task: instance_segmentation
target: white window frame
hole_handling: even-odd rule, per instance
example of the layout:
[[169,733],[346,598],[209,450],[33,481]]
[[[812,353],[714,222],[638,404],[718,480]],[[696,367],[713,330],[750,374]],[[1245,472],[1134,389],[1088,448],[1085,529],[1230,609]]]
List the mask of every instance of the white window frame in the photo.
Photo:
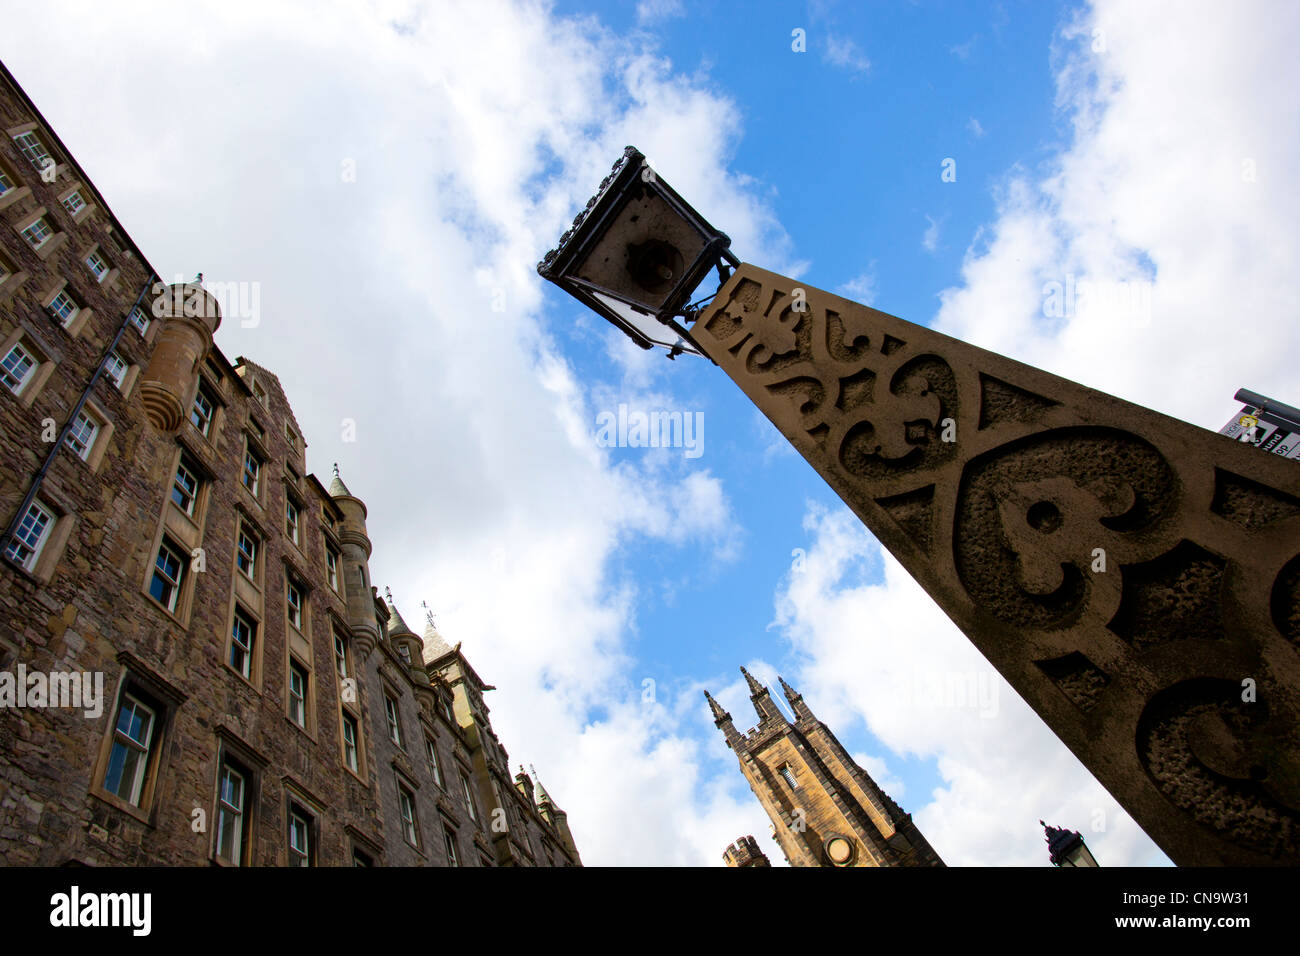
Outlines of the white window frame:
[[110,270],[108,262],[97,252],[93,252],[86,256],[84,262],[89,270],[95,278],[97,283],[102,283]]
[[102,426],[93,415],[83,408],[78,414],[72,426],[65,438],[65,443],[84,461],[88,461]]
[[17,188],[16,182],[3,167],[0,167],[0,196],[3,196],[9,192]]
[[418,822],[416,812],[414,795],[409,789],[398,781],[399,809],[403,825],[405,841],[411,846],[418,849],[420,845],[419,839]]
[[339,592],[338,573],[338,564],[340,556],[331,546],[327,544],[326,549],[327,578],[331,588],[337,593]]
[[[290,718],[300,728],[307,729],[307,702],[309,673],[306,668],[295,660],[291,659],[289,665],[289,683],[288,681]],[[298,679],[299,686],[295,689],[295,678]]]
[[36,170],[41,171],[48,167],[49,163],[54,161],[52,156],[36,134],[36,130],[28,130],[14,136],[13,139],[20,150]]
[[400,713],[396,699],[390,694],[385,691],[384,696],[385,714],[389,732],[389,739],[400,748],[404,749],[400,717]]
[[[243,469],[241,480],[243,485],[255,498],[259,496],[260,484],[260,479],[263,462],[261,458],[252,447],[246,444]],[[249,482],[250,476],[252,480],[251,486]],[[250,470],[250,462],[253,466]]]
[[[251,582],[256,583],[257,560],[260,547],[260,539],[248,530],[246,524],[241,521],[237,533],[237,569]],[[249,548],[244,547],[245,542],[249,544]],[[246,560],[247,567],[242,566]]]
[[46,307],[52,317],[66,329],[71,325],[80,311],[80,307],[66,289],[62,289],[53,296]]
[[463,771],[460,771],[460,776],[465,797],[467,801],[469,815],[471,820],[477,822],[479,818],[477,806],[468,777]]
[[[291,807],[289,814],[288,852],[291,866],[309,867],[311,863],[311,838],[312,820],[304,811],[300,811]],[[301,844],[297,841],[301,834]]]
[[[190,411],[190,424],[205,438],[210,436],[212,426],[215,415],[215,404],[205,392],[204,386],[200,385]],[[204,423],[200,425],[195,422],[196,415]]]
[[304,599],[302,587],[290,578],[286,584],[286,610],[289,623],[300,632],[303,630],[303,615]]
[[[171,613],[176,613],[179,605],[181,591],[185,580],[186,556],[175,544],[169,544],[169,539],[165,538],[160,542],[151,574],[149,592],[154,599]],[[166,568],[158,565],[164,551],[178,560],[175,579],[169,577]],[[165,583],[165,587],[170,589],[168,600],[164,601],[153,595],[153,584],[160,574]]]
[[[257,622],[237,605],[232,619],[231,642],[227,657],[227,665],[246,679],[251,681],[253,652],[257,636]],[[234,658],[237,652],[241,655],[242,661],[237,665]],[[241,623],[244,627],[245,639],[241,641],[240,632]]]
[[105,361],[104,369],[105,373],[113,382],[119,391],[122,389],[129,366],[118,352],[112,351]]
[[359,773],[357,730],[357,720],[351,715],[343,711],[341,715],[342,736],[344,747],[344,764],[354,773]]
[[[173,503],[188,516],[194,516],[202,483],[201,479],[186,457],[182,455],[176,469],[170,496]],[[192,483],[188,486],[182,482],[186,475]],[[178,502],[178,496],[186,500]]]
[[[133,806],[140,807],[146,775],[153,751],[154,733],[158,718],[157,712],[129,692],[125,692],[123,701],[119,705],[114,723],[113,741],[103,783],[104,789]],[[114,765],[114,756],[120,749],[128,755],[134,750],[136,761],[129,783],[124,768],[116,790],[110,788],[108,777]],[[148,716],[148,725],[143,741],[131,734],[133,721],[129,721],[126,730],[122,730],[122,718],[129,708],[133,717],[141,711]],[[122,794],[123,784],[127,784],[127,795]]]
[[150,324],[150,318],[146,316],[142,308],[138,306],[134,306],[129,314],[129,322],[138,332],[143,337],[146,333]]
[[[0,361],[0,381],[15,395],[20,395],[32,379],[37,368],[41,364],[37,356],[19,339]],[[15,369],[19,368],[25,361],[28,366],[19,374],[15,374]],[[14,357],[16,352],[19,356],[11,365],[10,360]]]
[[5,556],[30,572],[35,566],[56,522],[55,514],[37,498],[29,506],[27,511],[12,537],[5,547]]
[[[242,865],[242,859],[245,817],[244,808],[247,792],[247,777],[223,759],[219,776],[218,791],[218,814],[216,842],[217,855],[234,865]],[[235,778],[238,782],[237,802],[231,798],[233,787],[228,791],[226,784],[228,778]],[[233,831],[233,837],[230,842],[232,852],[228,853],[224,850],[225,837]]]
[[46,221],[44,217],[40,217],[21,230],[21,234],[33,250],[40,250],[54,235],[54,231]]
[[294,545],[300,545],[300,521],[301,509],[290,495],[286,495],[286,509],[285,513],[286,523],[286,532]]
[[81,194],[79,189],[74,189],[72,192],[62,198],[61,202],[67,212],[75,218],[81,211],[85,209],[87,204]]
[[445,789],[441,767],[437,752],[436,743],[432,738],[426,736],[426,749],[434,774],[434,781],[440,789]]

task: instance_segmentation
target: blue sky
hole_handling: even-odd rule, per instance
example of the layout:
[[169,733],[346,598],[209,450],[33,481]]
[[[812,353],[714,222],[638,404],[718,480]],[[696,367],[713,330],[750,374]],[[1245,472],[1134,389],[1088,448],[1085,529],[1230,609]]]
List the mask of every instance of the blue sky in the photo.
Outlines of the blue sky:
[[[539,3],[522,0],[387,0],[268,4],[51,1],[82,28],[60,33],[61,57],[45,53],[49,19],[26,3],[3,0],[0,55],[95,181],[118,217],[162,274],[258,284],[258,321],[225,321],[216,342],[280,375],[309,444],[308,467],[326,476],[333,461],[369,507],[373,581],[390,587],[408,621],[425,600],[489,683],[493,722],[515,762],[532,763],[568,814],[585,861],[598,864],[719,865],[726,844],[750,832],[778,859],[766,820],[711,722],[700,690],[709,686],[745,728],[752,714],[737,666],[790,680],[952,865],[1047,865],[1038,817],[1082,830],[1103,864],[1161,865],[1163,856],[718,369],[699,359],[642,353],[533,272],[628,142],[732,240],[739,257],[1209,428],[1223,425],[1242,386],[1297,403],[1298,193],[1290,176],[1300,159],[1295,56],[1300,16],[1290,3],[1026,3]],[[704,451],[602,447],[596,422],[619,407],[703,414]],[[1154,296],[1142,315],[1099,310],[1046,314],[1044,286],[1085,277],[1097,284],[1145,283]],[[1224,348],[1223,317],[1243,315],[1271,349]],[[792,51],[793,30],[805,30],[806,52]]]

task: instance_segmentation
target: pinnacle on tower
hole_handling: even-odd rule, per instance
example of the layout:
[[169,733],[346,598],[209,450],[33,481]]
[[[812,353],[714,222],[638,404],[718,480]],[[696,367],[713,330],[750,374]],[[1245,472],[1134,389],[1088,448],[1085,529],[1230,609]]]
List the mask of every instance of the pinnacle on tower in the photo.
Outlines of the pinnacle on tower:
[[775,720],[785,722],[785,717],[771,699],[768,687],[758,682],[742,665],[741,670],[751,690],[751,700],[760,719],[760,723]]
[[755,696],[768,693],[767,688],[755,679],[743,665],[740,669],[747,682],[751,692],[751,696]]
[[778,680],[783,691],[785,697],[797,718],[812,717],[811,712],[804,702],[802,694],[797,691],[784,681],[782,677],[778,675]]

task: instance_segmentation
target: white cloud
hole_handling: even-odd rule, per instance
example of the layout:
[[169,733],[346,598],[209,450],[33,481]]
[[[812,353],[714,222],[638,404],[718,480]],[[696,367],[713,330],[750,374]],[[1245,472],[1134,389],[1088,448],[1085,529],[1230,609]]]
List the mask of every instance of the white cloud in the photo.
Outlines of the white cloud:
[[660,22],[665,20],[684,16],[686,11],[682,0],[639,0],[636,10],[638,22],[643,25]]
[[[1300,29],[1300,9],[1285,2],[1259,2],[1246,17],[1212,2],[1188,4],[1173,21],[1148,6],[1103,0],[1091,17],[1081,17],[1055,45],[1059,106],[1070,120],[1073,140],[1041,176],[1014,169],[998,193],[998,218],[968,251],[960,286],[944,293],[937,328],[1064,376],[1217,430],[1236,408],[1231,395],[1243,385],[1293,403],[1300,392],[1300,370],[1290,358],[1300,347],[1300,325],[1293,320],[1300,282],[1293,263],[1300,257],[1300,194],[1289,171],[1300,165],[1300,133],[1277,118],[1291,114],[1297,70],[1291,40]],[[1044,315],[1047,288],[1063,287],[1082,279],[1114,294],[1107,308],[1067,308],[1061,318]],[[1100,30],[1105,52],[1092,52],[1094,30]]]
[[[448,640],[462,641],[477,670],[500,689],[491,695],[493,723],[516,760],[532,762],[569,817],[584,859],[591,863],[718,863],[725,844],[762,824],[756,804],[734,802],[738,769],[699,741],[708,733],[697,689],[692,711],[643,711],[627,642],[635,636],[637,583],[623,578],[614,556],[639,542],[698,547],[725,559],[740,545],[723,487],[704,456],[640,455],[616,465],[593,440],[601,393],[579,377],[552,340],[553,329],[582,315],[577,303],[556,308],[552,327],[539,316],[541,283],[531,266],[554,241],[629,141],[655,156],[662,174],[730,234],[748,257],[786,265],[791,245],[764,199],[727,165],[740,131],[735,105],[589,18],[557,19],[545,4],[475,0],[428,8],[414,3],[227,4],[214,0],[186,5],[123,2],[110,8],[80,6],[57,67],[32,44],[6,44],[6,63],[87,168],[121,220],[162,274],[261,282],[261,324],[224,323],[216,342],[231,357],[243,354],[279,374],[310,444],[309,465],[320,474],[337,460],[351,489],[369,504],[373,579],[390,586],[408,618],[428,599]],[[622,394],[675,409],[692,406],[670,390],[662,356],[625,355]],[[156,43],[138,24],[161,19],[186,43]],[[103,49],[117,50],[114,71],[98,71]],[[342,441],[343,418],[356,420],[356,443]],[[8,37],[42,28],[10,20]]]
[[877,295],[877,279],[874,260],[865,271],[838,287],[835,291],[841,295],[868,306],[873,304]]
[[926,251],[930,253],[936,252],[938,248],[940,227],[940,222],[927,214],[925,217],[928,224],[923,233],[921,244]]
[[977,138],[982,138],[986,133],[986,131],[978,119],[972,116],[967,123],[967,127],[972,134]]
[[[861,719],[893,754],[932,760],[944,784],[932,793],[893,794],[915,818],[926,837],[949,865],[1045,865],[1040,818],[1082,831],[1098,858],[1109,865],[1153,863],[1163,859],[1152,843],[891,556],[884,552],[845,508],[829,512],[811,505],[804,526],[812,537],[802,571],[794,571],[777,595],[777,621],[803,662],[797,685],[820,719],[844,733]],[[898,786],[882,757],[861,763],[887,791]],[[1103,833],[1092,830],[1094,819],[1105,824]]]
[[828,30],[825,35],[825,44],[823,50],[823,57],[825,61],[835,66],[859,73],[869,71],[871,64],[869,59],[863,54],[854,40]]

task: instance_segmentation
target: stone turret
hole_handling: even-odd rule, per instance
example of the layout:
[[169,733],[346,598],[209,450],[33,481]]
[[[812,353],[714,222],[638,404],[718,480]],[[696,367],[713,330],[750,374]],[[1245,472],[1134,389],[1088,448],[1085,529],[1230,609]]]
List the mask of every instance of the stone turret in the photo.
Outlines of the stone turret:
[[353,642],[363,661],[367,659],[379,640],[380,630],[374,607],[374,599],[369,577],[368,560],[373,548],[366,529],[367,510],[364,502],[352,495],[343,482],[335,464],[334,477],[328,490],[344,517],[338,538],[342,551],[343,573],[350,631]]
[[533,769],[533,774],[536,784],[536,791],[538,809],[542,816],[552,825],[559,840],[577,864],[581,865],[579,854],[567,821],[567,813],[558,807],[554,802]]
[[212,347],[214,334],[221,322],[220,309],[216,299],[197,283],[164,286],[160,281],[152,290],[157,294],[152,304],[152,315],[162,326],[148,366],[140,378],[140,396],[150,422],[161,431],[174,433],[180,429],[197,380],[198,370]]
[[752,834],[738,839],[724,851],[723,857],[728,867],[771,867],[770,861],[759,847]]

